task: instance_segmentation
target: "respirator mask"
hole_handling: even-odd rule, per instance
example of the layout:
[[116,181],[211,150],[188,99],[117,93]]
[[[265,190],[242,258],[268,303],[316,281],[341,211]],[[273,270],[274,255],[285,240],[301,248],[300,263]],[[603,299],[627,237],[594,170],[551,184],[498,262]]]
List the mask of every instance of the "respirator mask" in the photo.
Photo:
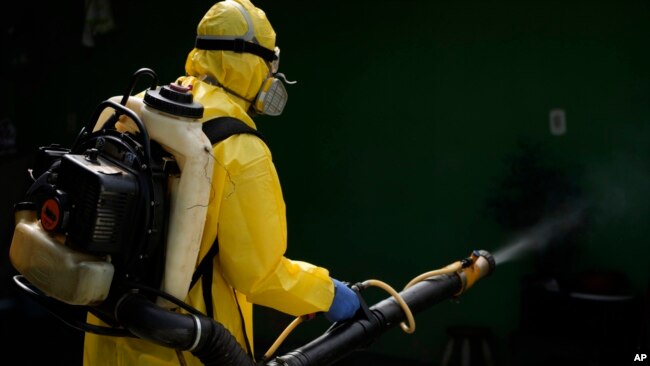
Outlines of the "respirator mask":
[[283,82],[291,85],[297,83],[294,81],[288,81],[283,73],[278,73],[280,50],[277,46],[274,51],[276,58],[269,63],[270,74],[264,81],[258,93],[255,98],[251,103],[252,107],[256,113],[267,115],[276,116],[281,115],[288,98],[288,94],[284,85]]
[[254,27],[249,15],[245,8],[235,1],[228,1],[240,11],[247,23],[248,31],[242,36],[215,36],[201,35],[197,36],[195,44],[195,49],[206,50],[214,50],[231,51],[239,53],[249,53],[260,57],[266,61],[269,71],[267,78],[263,81],[260,89],[253,100],[248,99],[226,87],[210,76],[203,76],[204,80],[221,87],[228,92],[238,97],[251,103],[251,108],[255,113],[264,115],[277,116],[281,114],[286,104],[288,98],[288,94],[284,85],[283,81],[288,84],[295,84],[295,81],[288,81],[284,74],[278,72],[280,56],[280,50],[277,46],[272,50],[258,44],[254,36]]

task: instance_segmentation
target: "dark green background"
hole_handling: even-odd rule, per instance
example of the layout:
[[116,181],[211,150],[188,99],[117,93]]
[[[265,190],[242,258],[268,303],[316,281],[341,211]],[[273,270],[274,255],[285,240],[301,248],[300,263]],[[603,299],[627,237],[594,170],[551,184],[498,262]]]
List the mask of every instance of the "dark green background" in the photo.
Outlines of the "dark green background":
[[[507,244],[511,236],[486,209],[486,201],[495,194],[508,169],[505,163],[523,139],[541,146],[545,158],[564,169],[582,192],[581,197],[596,213],[578,242],[579,254],[571,267],[574,272],[596,269],[620,271],[628,275],[630,293],[645,295],[650,277],[648,234],[650,110],[650,4],[646,1],[258,1],[254,4],[265,10],[276,31],[282,57],[280,71],[299,84],[288,86],[289,102],[281,118],[259,117],[257,126],[268,139],[281,180],[287,207],[289,238],[288,257],[326,266],[335,278],[355,282],[376,277],[399,289],[419,273],[446,265],[478,248],[494,251]],[[18,153],[1,159],[10,174],[4,179],[3,232],[7,249],[11,230],[10,206],[24,190],[18,183],[35,147],[53,142],[69,144],[100,101],[125,91],[132,73],[140,67],[152,67],[165,83],[183,74],[185,57],[192,46],[196,24],[213,2],[201,1],[114,1],[115,30],[95,38],[95,48],[80,47],[83,4],[15,4],[20,10],[4,14],[2,116],[10,118],[17,127]],[[439,359],[449,325],[466,324],[487,326],[496,334],[500,359],[507,359],[509,334],[518,327],[520,279],[534,270],[533,260],[527,259],[498,267],[496,273],[462,296],[459,302],[444,302],[416,316],[417,331],[411,336],[394,329],[372,345],[371,352],[432,363]],[[260,308],[255,325],[261,348],[278,335],[291,319]],[[324,321],[303,324],[287,342],[297,346],[327,329]],[[566,110],[567,134],[554,137],[549,130],[549,111],[555,107]],[[377,288],[366,291],[371,303],[387,296]]]

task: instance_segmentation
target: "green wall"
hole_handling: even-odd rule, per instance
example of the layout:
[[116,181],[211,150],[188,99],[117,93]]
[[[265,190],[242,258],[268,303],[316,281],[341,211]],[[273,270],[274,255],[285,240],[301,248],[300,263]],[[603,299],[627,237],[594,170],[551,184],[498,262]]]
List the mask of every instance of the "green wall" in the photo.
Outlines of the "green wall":
[[[258,123],[270,139],[288,203],[290,256],[325,264],[335,276],[354,281],[377,277],[399,288],[417,274],[446,264],[478,248],[496,250],[511,238],[484,209],[506,171],[505,160],[523,138],[541,145],[551,161],[567,168],[595,214],[580,244],[576,269],[617,269],[628,273],[635,291],[644,292],[650,275],[646,262],[632,259],[649,255],[647,243],[650,116],[649,60],[650,10],[648,2],[487,2],[363,1],[359,2],[319,2],[292,6],[270,3],[267,13],[275,25],[283,55],[281,70],[300,82],[289,89],[291,97],[285,117]],[[437,361],[447,324],[475,324],[491,326],[502,342],[518,322],[520,276],[532,271],[532,262],[524,261],[498,267],[496,274],[467,293],[458,304],[445,303],[417,316],[418,330],[409,337],[396,330],[381,340],[374,350]],[[550,135],[548,116],[552,107],[566,110],[568,132],[563,136]]]
[[[326,266],[334,277],[353,282],[376,277],[398,288],[420,273],[446,265],[478,248],[494,251],[509,242],[512,233],[502,228],[486,210],[486,200],[493,196],[507,173],[506,159],[516,152],[521,139],[540,145],[549,161],[566,168],[595,214],[580,241],[575,271],[597,268],[625,271],[637,293],[646,291],[650,274],[644,258],[650,254],[647,243],[650,116],[650,21],[650,4],[645,1],[536,1],[532,2],[482,1],[330,1],[284,2],[259,0],[256,4],[265,10],[276,30],[282,53],[280,71],[299,83],[288,87],[290,99],[282,118],[259,117],[258,127],[268,138],[282,183],[288,212],[289,244],[288,257]],[[100,100],[124,92],[131,74],[139,67],[155,68],[164,83],[183,73],[184,59],[192,44],[196,24],[211,2],[146,2],[115,5],[116,31],[98,38],[95,49],[79,49],[75,42],[41,77],[45,82],[30,86],[14,99],[10,112],[19,123],[19,139],[29,148],[56,139],[69,141]],[[508,335],[518,324],[520,278],[534,269],[530,259],[499,266],[493,277],[483,281],[456,302],[446,302],[416,316],[417,330],[412,336],[395,330],[374,343],[372,351],[432,362],[439,358],[448,324],[488,325],[497,335],[503,353]],[[289,320],[261,310],[256,327],[259,337],[266,340],[276,337]],[[553,107],[566,110],[568,132],[562,136],[550,135],[548,116]],[[300,344],[325,330],[326,323],[304,324],[288,342]],[[381,290],[368,290],[369,303],[387,297]]]

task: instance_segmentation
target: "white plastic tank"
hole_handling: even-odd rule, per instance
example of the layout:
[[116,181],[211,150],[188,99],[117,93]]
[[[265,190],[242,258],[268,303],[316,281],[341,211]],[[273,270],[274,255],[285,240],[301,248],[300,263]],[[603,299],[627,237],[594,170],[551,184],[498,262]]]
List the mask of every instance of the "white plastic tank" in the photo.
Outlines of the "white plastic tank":
[[[144,99],[130,96],[125,106],[135,112],[145,125],[150,138],[158,143],[175,158],[180,170],[180,177],[172,177],[170,183],[171,198],[165,260],[165,267],[161,289],[177,298],[184,300],[188,293],[191,280],[195,267],[199,251],[210,198],[212,173],[214,164],[211,142],[203,132],[200,121],[203,112],[202,105],[191,102],[191,94],[187,88],[176,84],[171,84],[152,90],[147,90]],[[123,129],[131,130],[136,127],[127,120],[120,122]],[[159,299],[159,305],[172,307],[172,303]],[[169,99],[179,97],[188,99],[177,102]],[[119,103],[122,97],[117,96],[110,99]],[[100,120],[108,116],[111,111],[105,111]],[[102,127],[98,122],[97,129]]]

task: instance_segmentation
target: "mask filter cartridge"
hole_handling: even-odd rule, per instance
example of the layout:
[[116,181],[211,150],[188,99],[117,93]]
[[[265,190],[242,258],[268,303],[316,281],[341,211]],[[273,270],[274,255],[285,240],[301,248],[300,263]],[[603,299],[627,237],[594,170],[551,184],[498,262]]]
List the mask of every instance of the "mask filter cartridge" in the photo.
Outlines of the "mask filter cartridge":
[[282,112],[287,102],[288,94],[282,82],[278,78],[271,77],[265,81],[255,101],[255,108],[258,113],[273,116],[279,116]]

